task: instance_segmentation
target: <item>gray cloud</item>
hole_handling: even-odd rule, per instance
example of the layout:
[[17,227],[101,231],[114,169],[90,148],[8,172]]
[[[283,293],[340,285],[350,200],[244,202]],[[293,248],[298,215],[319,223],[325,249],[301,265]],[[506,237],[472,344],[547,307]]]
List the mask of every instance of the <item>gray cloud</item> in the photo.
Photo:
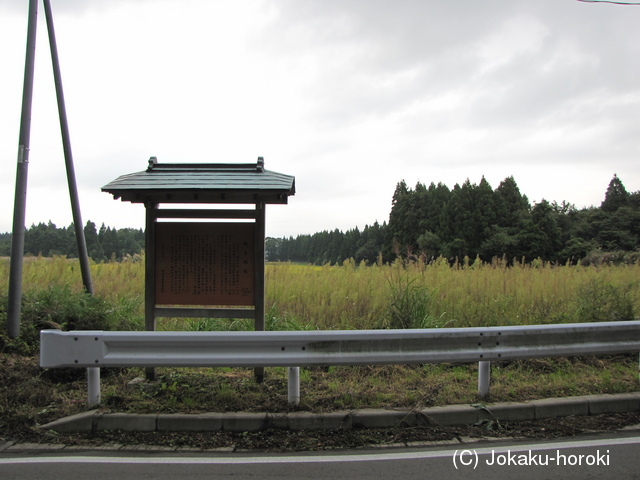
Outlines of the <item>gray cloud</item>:
[[[127,3],[127,0],[111,0],[107,1],[95,0],[51,0],[51,6],[54,16],[59,14],[64,15],[69,15],[80,16],[92,11],[99,11],[113,8],[119,5]],[[29,0],[3,0],[1,8],[14,13],[27,13]],[[38,0],[38,12],[44,12],[44,8],[41,0]],[[150,0],[135,0],[141,2]]]
[[[491,174],[492,186],[512,174],[530,198],[572,199],[566,182],[534,179],[537,165],[552,167],[559,177],[571,171],[571,179],[604,176],[595,188],[598,199],[615,170],[631,191],[640,179],[635,173],[640,123],[640,37],[638,30],[640,8],[582,3],[575,0],[257,0],[240,4],[231,0],[52,0],[57,22],[73,139],[79,139],[75,157],[88,159],[91,169],[78,166],[80,180],[98,186],[118,175],[143,168],[147,156],[158,153],[163,161],[254,161],[244,154],[265,155],[272,169],[296,175],[300,191],[286,211],[310,224],[309,231],[385,220],[394,184],[401,179],[454,183]],[[304,209],[327,198],[344,203],[344,224],[311,216]],[[0,23],[10,17],[26,19],[26,0],[6,0],[0,4]],[[20,45],[7,71],[21,71],[24,47]],[[21,95],[17,75],[2,102]],[[6,156],[15,156],[15,136],[0,144]],[[56,130],[55,117],[39,132]],[[210,158],[210,152],[225,152],[226,158]],[[18,124],[14,117],[0,117],[6,124]],[[50,178],[37,179],[37,166],[32,181],[46,184]],[[38,142],[44,134],[35,132],[33,139]],[[377,202],[376,211],[366,209]]]
[[[458,118],[480,128],[520,125],[527,128],[558,119],[569,123],[583,121],[569,116],[582,103],[580,118],[585,119],[585,103],[602,95],[620,95],[636,90],[640,63],[628,61],[637,56],[638,43],[629,36],[631,24],[622,10],[572,1],[504,2],[477,2],[373,1],[348,0],[340,2],[286,1],[269,4],[278,11],[274,19],[256,40],[266,50],[304,68],[312,57],[314,76],[306,87],[314,102],[316,119],[330,124],[358,122],[367,117],[397,112],[417,101],[428,102],[450,93],[471,95],[470,102],[457,110]],[[498,56],[501,48],[512,53],[503,59],[493,58],[482,48],[493,41]],[[517,26],[531,28],[521,36]],[[592,108],[602,113],[603,106],[594,104]]]

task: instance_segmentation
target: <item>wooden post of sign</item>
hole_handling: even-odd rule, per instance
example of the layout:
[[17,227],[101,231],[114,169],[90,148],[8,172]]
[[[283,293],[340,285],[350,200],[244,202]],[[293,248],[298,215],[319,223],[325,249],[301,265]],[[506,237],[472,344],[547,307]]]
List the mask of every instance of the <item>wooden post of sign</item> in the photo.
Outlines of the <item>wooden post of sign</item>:
[[[265,331],[265,240],[266,228],[265,203],[256,203],[256,210],[255,233],[255,270],[254,295],[255,331]],[[257,382],[260,383],[264,380],[264,367],[255,367],[254,373]]]
[[[156,303],[155,278],[155,248],[156,230],[157,204],[153,203],[144,204],[146,208],[145,235],[145,331],[155,331],[156,327],[155,307]],[[149,367],[145,369],[146,380],[153,381],[157,378],[155,368]]]

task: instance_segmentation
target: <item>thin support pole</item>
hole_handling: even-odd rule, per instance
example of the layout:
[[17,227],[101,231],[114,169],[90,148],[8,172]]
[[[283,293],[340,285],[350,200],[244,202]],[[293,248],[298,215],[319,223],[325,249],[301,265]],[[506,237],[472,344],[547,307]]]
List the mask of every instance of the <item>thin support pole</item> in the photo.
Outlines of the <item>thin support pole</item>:
[[74,167],[72,151],[62,81],[56,39],[50,0],[44,0],[45,13],[47,24],[57,99],[61,131],[69,191],[77,246],[83,284],[86,292],[93,296],[93,288],[89,265],[89,261],[79,202],[79,198]]
[[288,403],[292,405],[298,405],[300,401],[300,367],[288,367]]
[[478,364],[478,394],[480,398],[486,398],[489,393],[490,375],[490,371],[491,361],[480,361]]
[[88,403],[89,407],[93,407],[98,406],[101,402],[100,370],[100,367],[91,367],[87,369],[88,397]]
[[[145,331],[155,331],[156,327],[156,321],[155,310],[156,304],[155,283],[156,279],[155,264],[156,221],[157,219],[157,204],[150,202],[145,205],[146,214],[145,225]],[[156,380],[156,369],[153,367],[148,367],[144,370],[147,381],[152,381]]]
[[255,331],[265,331],[265,302],[264,298],[265,294],[265,242],[266,226],[265,203],[257,203],[256,208],[255,237],[255,290],[254,294],[255,316]]
[[30,133],[35,56],[37,21],[37,0],[29,0],[29,9],[26,55],[20,129],[17,166],[13,226],[9,281],[7,315],[7,330],[10,338],[17,338],[20,333],[20,323],[22,288],[22,280],[25,228],[25,220],[27,185],[30,142]]
[[[254,299],[255,331],[265,331],[265,325],[265,238],[266,226],[265,203],[256,203],[256,210],[255,233],[255,267],[254,290]],[[254,374],[257,382],[260,383],[264,380],[264,367],[254,367]]]

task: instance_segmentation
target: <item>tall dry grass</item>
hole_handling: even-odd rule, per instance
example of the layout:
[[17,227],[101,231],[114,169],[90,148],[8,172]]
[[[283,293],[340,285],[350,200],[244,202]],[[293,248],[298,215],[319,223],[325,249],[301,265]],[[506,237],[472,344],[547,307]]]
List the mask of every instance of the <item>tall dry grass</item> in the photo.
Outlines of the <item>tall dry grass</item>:
[[[273,328],[352,329],[490,326],[620,320],[635,319],[640,311],[640,264],[612,266],[558,266],[541,262],[508,266],[502,259],[487,263],[465,261],[452,266],[442,258],[430,263],[398,261],[392,264],[356,265],[350,260],[339,266],[326,265],[322,267],[289,263],[269,263],[266,268],[266,304],[269,317],[286,321],[271,321]],[[144,261],[126,261],[91,264],[91,272],[96,295],[115,303],[125,299],[137,303],[137,314],[143,315]],[[83,291],[78,261],[59,257],[52,258],[33,257],[24,259],[23,291],[27,294],[55,286],[63,286],[75,292]],[[8,290],[9,259],[0,259],[0,296]],[[223,328],[231,321],[221,321],[210,328]]]
[[418,262],[404,263],[399,261],[390,265],[358,266],[348,262],[341,266],[316,267],[290,264],[270,264],[267,269],[267,302],[272,302],[280,311],[314,323],[317,329],[354,329],[399,326],[389,324],[396,304],[409,319],[404,326],[418,327],[516,325],[633,319],[640,310],[640,265],[623,266],[560,266],[539,262],[509,266],[504,261],[496,260],[492,263],[466,262],[450,265],[444,258],[428,264]]

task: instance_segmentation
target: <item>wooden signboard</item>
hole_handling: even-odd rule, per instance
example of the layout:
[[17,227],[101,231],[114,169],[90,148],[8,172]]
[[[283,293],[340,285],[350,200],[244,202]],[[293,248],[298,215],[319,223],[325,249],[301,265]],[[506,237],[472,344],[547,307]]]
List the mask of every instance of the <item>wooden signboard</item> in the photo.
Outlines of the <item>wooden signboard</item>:
[[156,304],[174,305],[223,306],[254,306],[255,238],[255,223],[198,223],[160,222],[156,224],[155,275]]

